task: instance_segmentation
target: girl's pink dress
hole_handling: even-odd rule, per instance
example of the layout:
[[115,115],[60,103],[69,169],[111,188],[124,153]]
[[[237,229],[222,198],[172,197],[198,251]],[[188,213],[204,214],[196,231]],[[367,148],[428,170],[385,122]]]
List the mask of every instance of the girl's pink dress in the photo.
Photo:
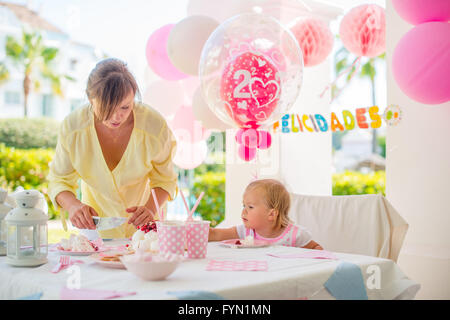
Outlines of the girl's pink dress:
[[251,234],[255,240],[261,240],[269,242],[273,245],[280,245],[296,247],[303,247],[309,243],[312,239],[311,233],[304,227],[297,225],[293,224],[289,224],[285,229],[281,235],[275,238],[266,238],[261,236],[256,233],[254,229],[247,229],[243,224],[237,226],[237,232],[240,239],[244,239]]

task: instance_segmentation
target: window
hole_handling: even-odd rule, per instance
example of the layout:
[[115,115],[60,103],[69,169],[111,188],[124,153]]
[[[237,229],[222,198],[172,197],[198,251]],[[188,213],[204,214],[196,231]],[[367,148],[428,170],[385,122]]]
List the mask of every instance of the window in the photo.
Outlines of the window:
[[5,104],[13,105],[17,105],[21,104],[21,93],[19,92],[6,91],[5,94],[4,98]]
[[53,103],[53,96],[49,94],[44,94],[42,97],[42,114],[43,116],[52,117],[54,112]]

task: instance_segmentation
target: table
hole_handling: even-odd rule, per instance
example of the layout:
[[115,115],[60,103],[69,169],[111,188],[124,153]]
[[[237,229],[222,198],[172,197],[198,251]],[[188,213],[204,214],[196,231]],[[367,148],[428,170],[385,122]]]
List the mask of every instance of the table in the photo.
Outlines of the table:
[[[206,259],[186,260],[164,281],[143,281],[127,270],[107,268],[96,263],[88,257],[70,257],[74,259],[84,260],[84,264],[78,264],[81,288],[135,292],[135,295],[127,296],[119,299],[168,299],[189,298],[190,294],[203,300],[204,294],[211,293],[226,299],[248,299],[252,300],[281,299],[335,299],[323,285],[335,271],[337,266],[344,261],[355,264],[360,267],[369,299],[413,299],[420,288],[419,284],[408,278],[392,260],[360,255],[341,253],[334,253],[339,260],[294,258],[289,259],[270,256],[267,254],[290,254],[302,252],[308,249],[279,246],[256,248],[232,248],[226,247],[217,242],[210,242]],[[60,253],[50,251],[48,256],[49,262],[42,266],[30,268],[14,267],[6,264],[6,257],[0,257],[0,299],[16,299],[42,291],[41,299],[60,299],[60,292],[67,284],[73,274],[66,269],[54,274],[49,271],[58,262]],[[205,271],[206,267],[210,259],[221,260],[266,260],[268,264],[268,271]],[[374,268],[380,271],[379,288],[369,284]],[[122,245],[123,241],[116,240],[104,243],[110,246]]]

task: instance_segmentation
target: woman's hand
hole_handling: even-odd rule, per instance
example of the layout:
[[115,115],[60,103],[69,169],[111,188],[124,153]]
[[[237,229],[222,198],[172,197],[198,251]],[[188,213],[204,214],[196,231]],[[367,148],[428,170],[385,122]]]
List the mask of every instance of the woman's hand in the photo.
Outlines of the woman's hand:
[[129,213],[133,213],[129,220],[128,221],[129,224],[132,224],[136,226],[140,226],[145,224],[154,220],[154,213],[148,208],[144,206],[133,206],[135,207],[128,208],[125,210]]
[[76,227],[80,229],[94,229],[96,228],[92,218],[92,216],[98,216],[97,212],[91,207],[87,205],[80,202],[79,204],[73,205],[68,210],[69,214],[69,218],[72,224]]

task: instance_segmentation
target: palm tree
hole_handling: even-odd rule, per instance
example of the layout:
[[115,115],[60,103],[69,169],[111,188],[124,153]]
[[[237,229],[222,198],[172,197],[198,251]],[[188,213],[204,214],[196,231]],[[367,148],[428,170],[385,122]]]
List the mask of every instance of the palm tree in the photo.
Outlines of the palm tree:
[[[372,105],[376,105],[376,93],[375,82],[376,72],[375,63],[381,60],[385,60],[385,53],[373,58],[360,58],[361,60],[365,59],[366,60],[358,72],[358,77],[364,79],[368,79],[371,85],[371,89]],[[334,56],[335,64],[335,72],[337,76],[344,70],[350,67],[354,61],[357,57],[351,55],[349,51],[343,46],[336,52]],[[336,83],[333,84],[331,94],[333,99],[337,98],[342,91],[349,83],[353,77],[358,68],[356,63],[351,69],[346,78],[345,83],[340,89]],[[377,153],[378,146],[377,139],[377,133],[376,129],[372,129],[372,153]]]
[[17,39],[12,36],[7,36],[5,50],[6,48],[6,55],[13,61],[15,65],[24,75],[23,82],[24,104],[24,117],[28,116],[28,97],[32,89],[37,91],[41,86],[37,72],[39,70],[41,77],[50,81],[53,93],[63,97],[61,82],[62,77],[72,80],[74,79],[66,75],[61,75],[54,71],[52,67],[52,63],[58,55],[59,49],[45,46],[42,36],[39,32],[35,31],[28,32],[23,29],[21,38]]
[[8,70],[4,62],[0,62],[0,85],[8,80],[9,80],[10,75]]

